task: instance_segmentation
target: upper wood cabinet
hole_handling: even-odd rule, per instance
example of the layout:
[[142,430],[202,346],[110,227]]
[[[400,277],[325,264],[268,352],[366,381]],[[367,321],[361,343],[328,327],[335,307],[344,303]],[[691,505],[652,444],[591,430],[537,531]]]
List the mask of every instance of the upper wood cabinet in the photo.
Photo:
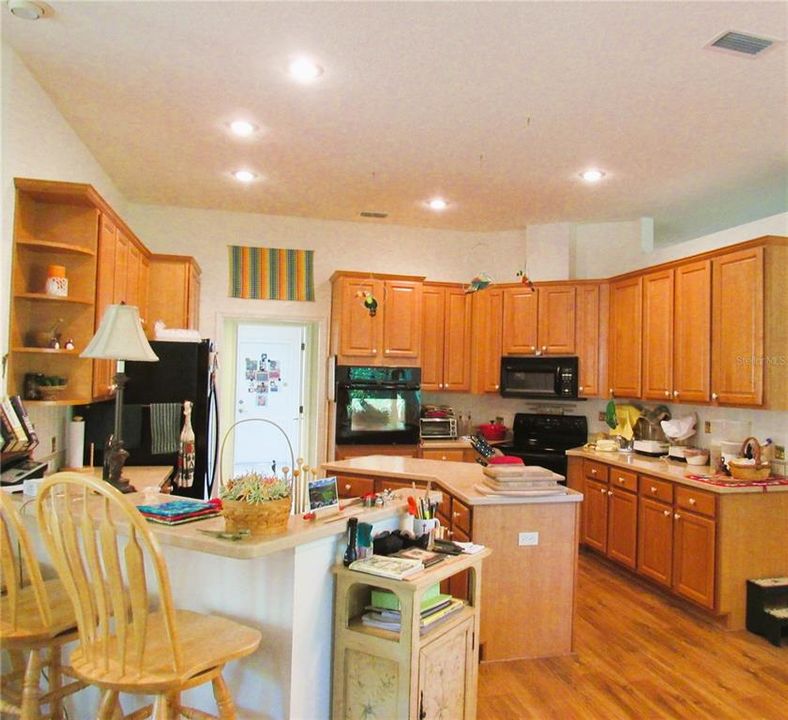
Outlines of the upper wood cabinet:
[[466,293],[463,286],[432,283],[424,283],[423,290],[422,341],[422,390],[433,391],[469,391],[471,383],[471,296]]
[[613,397],[639,398],[641,392],[642,292],[643,276],[636,276],[610,283],[609,366],[610,393]]
[[707,402],[710,398],[711,304],[711,261],[705,260],[680,265],[675,269],[674,288],[673,376],[673,399],[682,402]]
[[[422,278],[387,275],[373,275],[339,271],[332,276],[332,313],[331,346],[339,364],[360,365],[416,366],[421,365],[422,325]],[[367,292],[378,303],[373,314],[364,301]]]
[[477,393],[498,393],[500,388],[500,372],[502,352],[503,304],[504,290],[492,286],[472,294],[472,392]]
[[155,321],[162,321],[167,327],[197,329],[199,324],[199,299],[201,270],[195,259],[189,256],[159,255],[150,256],[149,279],[150,287],[156,290],[149,295],[147,328],[149,335],[153,335]]
[[668,269],[643,275],[642,378],[643,398],[667,401],[672,397],[673,375],[674,269]]
[[576,292],[576,350],[579,366],[579,395],[586,397],[598,396],[603,386],[606,355],[605,339],[607,327],[608,287],[602,284],[578,285]]
[[570,355],[575,353],[575,302],[576,288],[571,285],[540,285],[535,291],[525,286],[504,289],[503,351],[505,355],[530,354],[553,354]]

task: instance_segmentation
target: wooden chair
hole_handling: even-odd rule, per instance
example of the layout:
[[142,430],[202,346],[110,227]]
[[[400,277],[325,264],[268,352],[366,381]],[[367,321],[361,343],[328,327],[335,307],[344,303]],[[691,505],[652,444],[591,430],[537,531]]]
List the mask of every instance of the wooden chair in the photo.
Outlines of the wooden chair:
[[119,692],[157,696],[153,704],[126,716],[135,720],[151,715],[158,720],[170,720],[182,716],[189,718],[217,718],[207,713],[180,705],[180,692],[211,681],[220,719],[235,719],[235,707],[221,673],[226,662],[252,654],[260,644],[261,632],[227,619],[174,609],[168,574],[158,543],[147,523],[128,498],[107,483],[80,474],[64,472],[50,476],[40,489],[37,501],[39,525],[58,572],[75,609],[79,632],[79,643],[69,659],[77,676],[103,690],[98,719],[108,720],[120,713]]
[[[63,686],[63,675],[73,679],[71,668],[62,665],[62,646],[76,639],[76,620],[71,603],[61,582],[55,579],[44,581],[32,545],[15,502],[0,490],[0,580],[4,593],[0,599],[0,647],[10,653],[11,671],[2,676],[0,686],[0,711],[27,719],[36,720],[43,717],[61,718],[63,714],[62,698],[84,687],[84,683],[75,680]],[[42,693],[40,689],[40,675],[45,668],[49,681],[49,691]],[[48,657],[42,663],[41,652],[48,648]],[[42,713],[41,705],[48,705],[48,713]],[[28,653],[25,664],[24,653]]]

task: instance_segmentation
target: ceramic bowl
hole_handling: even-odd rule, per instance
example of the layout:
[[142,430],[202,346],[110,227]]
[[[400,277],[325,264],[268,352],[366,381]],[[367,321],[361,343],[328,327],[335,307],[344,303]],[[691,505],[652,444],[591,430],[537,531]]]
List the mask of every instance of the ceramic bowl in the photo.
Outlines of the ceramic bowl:
[[689,449],[684,452],[686,462],[691,465],[707,465],[710,453],[706,450],[689,450]]

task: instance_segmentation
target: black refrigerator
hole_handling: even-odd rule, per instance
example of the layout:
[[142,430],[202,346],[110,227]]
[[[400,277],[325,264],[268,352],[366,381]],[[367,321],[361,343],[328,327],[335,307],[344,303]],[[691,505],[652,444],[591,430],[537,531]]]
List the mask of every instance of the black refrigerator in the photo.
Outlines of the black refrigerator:
[[[218,434],[218,404],[216,392],[214,355],[211,340],[196,342],[177,342],[151,341],[151,346],[159,358],[158,362],[126,361],[125,372],[128,378],[124,394],[123,436],[129,455],[126,466],[172,465],[174,476],[177,465],[177,452],[152,455],[151,448],[150,406],[154,403],[182,403],[187,400],[193,403],[191,419],[195,437],[195,469],[193,486],[187,488],[173,487],[173,494],[202,499],[210,497],[217,466]],[[83,416],[86,422],[85,463],[89,463],[90,445],[94,445],[94,465],[103,465],[103,451],[106,440],[113,430],[114,416],[114,401],[76,407],[73,414]]]

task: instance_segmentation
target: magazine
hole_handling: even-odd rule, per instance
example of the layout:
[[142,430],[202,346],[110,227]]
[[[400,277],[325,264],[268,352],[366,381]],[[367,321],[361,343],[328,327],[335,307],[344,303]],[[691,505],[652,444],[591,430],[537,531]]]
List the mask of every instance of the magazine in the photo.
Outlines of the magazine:
[[426,568],[444,560],[446,556],[442,554],[416,547],[411,547],[399,551],[393,554],[393,557],[407,558],[420,560]]
[[[452,598],[435,612],[421,617],[419,625],[421,633],[465,606],[465,602],[457,598]],[[368,612],[361,616],[361,623],[366,626],[393,631],[401,631],[401,623],[399,619],[389,616],[385,617],[379,617],[380,613]]]
[[396,579],[402,579],[419,572],[423,570],[424,566],[421,561],[408,558],[401,558],[390,556],[373,555],[366,558],[354,561],[349,565],[349,569],[389,578]]

